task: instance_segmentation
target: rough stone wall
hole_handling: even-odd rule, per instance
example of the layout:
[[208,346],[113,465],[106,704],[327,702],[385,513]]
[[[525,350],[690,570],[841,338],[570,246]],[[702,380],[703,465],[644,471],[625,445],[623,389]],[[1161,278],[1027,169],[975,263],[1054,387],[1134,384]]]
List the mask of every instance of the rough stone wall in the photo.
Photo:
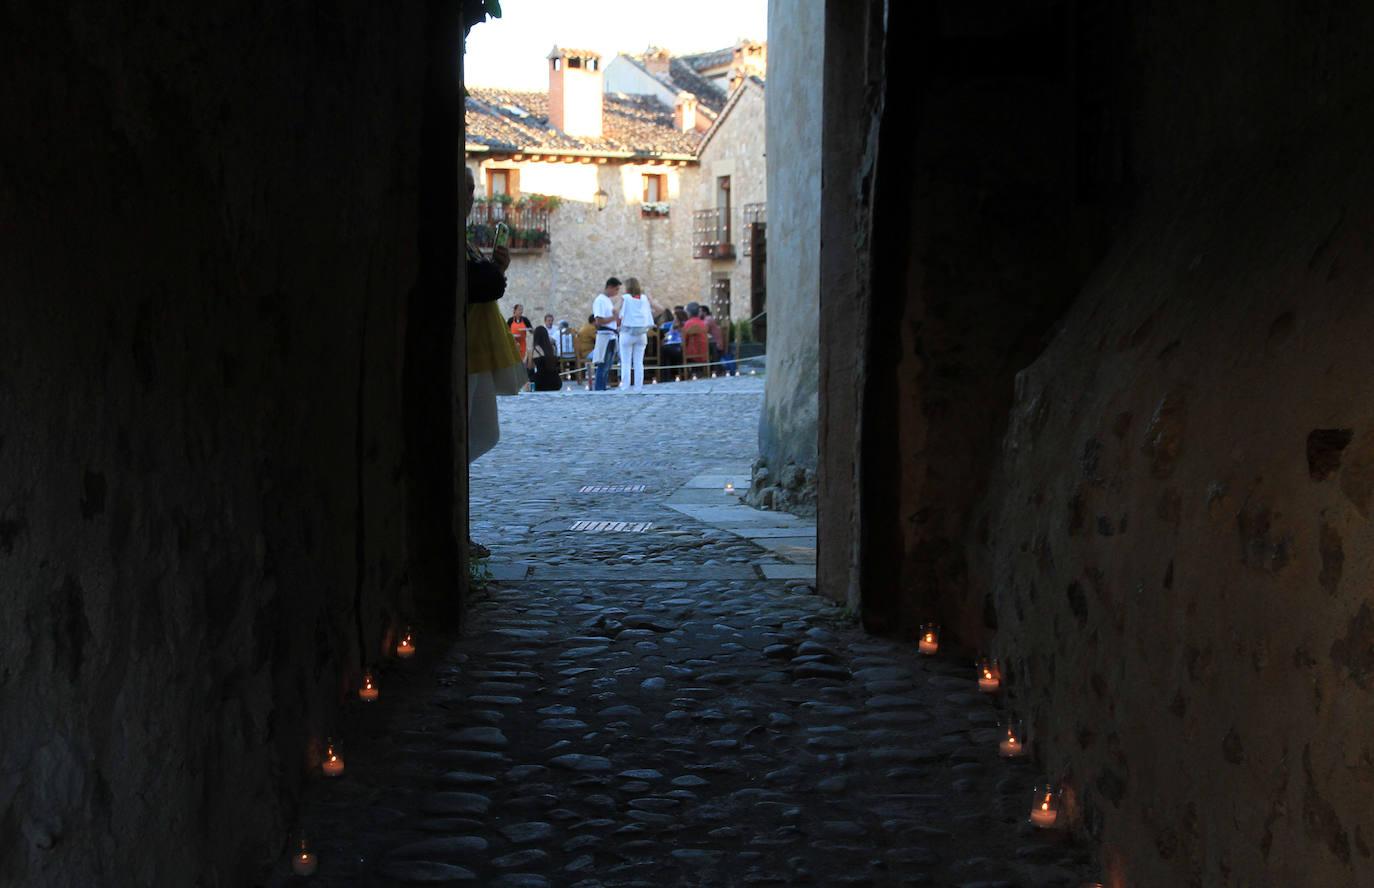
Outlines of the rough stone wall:
[[766,137],[766,111],[764,89],[751,82],[741,88],[745,90],[700,154],[699,174],[693,209],[706,209],[716,206],[716,178],[725,174],[731,176],[732,232],[737,256],[732,260],[697,260],[696,265],[701,281],[697,290],[709,299],[717,275],[727,275],[731,283],[731,319],[750,319],[751,263],[744,250],[748,234],[742,213],[746,204],[767,202],[765,145]]
[[[562,197],[563,203],[550,215],[550,243],[548,251],[514,254],[508,274],[508,290],[500,305],[508,318],[515,303],[524,305],[526,315],[540,322],[547,311],[575,326],[585,322],[592,300],[609,276],[638,276],[657,304],[669,306],[700,298],[699,268],[691,253],[691,199],[698,174],[695,165],[525,163],[497,165],[519,168],[521,193],[543,193]],[[667,176],[670,211],[669,217],[642,217],[642,175],[662,174]],[[608,206],[599,212],[590,199],[599,187],[609,194]],[[471,161],[481,191],[486,165]]]
[[1139,103],[1131,140],[1142,184],[1133,213],[1047,351],[1020,376],[983,536],[968,539],[973,594],[992,593],[998,627],[996,645],[1048,774],[1065,776],[1077,825],[1102,838],[1110,885],[1358,885],[1374,883],[1374,738],[1374,665],[1370,524],[1374,469],[1374,303],[1368,296],[1374,273],[1374,179],[1366,160],[1374,117],[1362,96],[1374,79],[1365,46],[1374,22],[1350,3],[1310,21],[1276,4],[1247,5],[1244,29],[1222,12],[1137,21],[1138,57],[1153,61],[1131,88]]
[[0,14],[1,113],[11,132],[0,152],[0,546],[0,881],[9,885],[248,885],[290,840],[292,806],[323,736],[340,725],[340,704],[363,659],[374,660],[408,605],[401,369],[408,292],[417,281],[418,170],[426,51],[426,7],[350,3],[327,12],[293,1],[250,11],[236,4],[17,5]]
[[[822,57],[825,33],[825,4],[799,5],[770,0],[768,23],[769,64],[765,132],[770,159],[765,176],[769,220],[767,265],[768,317],[768,372],[759,441],[762,477],[756,477],[750,501],[761,504],[767,495],[774,506],[814,511],[817,456],[819,335],[818,330],[821,207],[821,106],[816,97],[818,86],[815,60]],[[790,484],[782,484],[783,497],[776,492],[785,473]]]

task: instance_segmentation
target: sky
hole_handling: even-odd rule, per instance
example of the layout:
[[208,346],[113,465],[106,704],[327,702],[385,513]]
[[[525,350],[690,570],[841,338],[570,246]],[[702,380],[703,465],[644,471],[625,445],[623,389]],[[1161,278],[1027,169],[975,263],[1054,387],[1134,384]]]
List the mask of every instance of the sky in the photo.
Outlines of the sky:
[[599,51],[607,63],[619,52],[639,53],[650,45],[662,46],[677,54],[724,48],[743,38],[766,40],[766,0],[553,0],[501,0],[503,16],[475,26],[468,36],[464,78],[468,86],[495,86],[524,90],[546,90],[548,85],[547,56],[554,44]]

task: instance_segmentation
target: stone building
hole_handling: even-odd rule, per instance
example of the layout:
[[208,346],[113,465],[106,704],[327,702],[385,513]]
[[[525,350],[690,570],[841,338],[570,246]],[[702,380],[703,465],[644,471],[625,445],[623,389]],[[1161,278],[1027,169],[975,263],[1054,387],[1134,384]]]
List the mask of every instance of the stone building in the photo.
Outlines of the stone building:
[[[693,298],[696,270],[691,259],[691,219],[679,201],[697,163],[696,148],[701,138],[694,123],[654,97],[605,93],[599,54],[589,51],[556,48],[549,56],[550,89],[545,93],[472,88],[466,103],[466,162],[474,171],[481,199],[471,221],[477,243],[488,243],[491,223],[505,219],[516,235],[503,308],[506,313],[518,302],[537,320],[547,312],[576,325],[585,320],[593,297],[608,276],[638,276],[656,299],[675,303]],[[527,198],[532,194],[557,198],[557,208],[546,212]]]
[[[756,75],[763,45],[744,43],[727,51],[677,58],[660,49],[636,56],[618,55],[604,70],[598,53],[557,47],[549,56],[550,89],[545,93],[472,87],[466,103],[466,163],[475,172],[480,200],[469,223],[476,243],[487,246],[495,221],[505,220],[515,234],[504,311],[519,303],[537,320],[547,312],[576,324],[586,319],[591,299],[608,276],[637,276],[660,304],[714,303],[721,317],[750,318],[748,250],[728,240],[748,232],[747,212],[761,213],[764,188],[763,80]],[[726,247],[701,256],[699,211],[721,207],[719,232],[712,228],[712,239],[726,238]],[[703,150],[713,170],[706,185],[700,171]],[[723,78],[715,76],[722,57],[728,60]],[[707,66],[705,75],[692,67],[700,60]]]

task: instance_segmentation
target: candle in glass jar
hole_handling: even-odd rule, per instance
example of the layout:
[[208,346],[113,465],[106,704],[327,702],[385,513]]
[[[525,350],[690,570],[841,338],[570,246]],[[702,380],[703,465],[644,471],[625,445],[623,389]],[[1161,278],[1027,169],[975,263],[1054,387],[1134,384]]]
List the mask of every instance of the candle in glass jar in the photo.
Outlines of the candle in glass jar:
[[1001,723],[1006,734],[999,743],[999,756],[1006,758],[1018,757],[1025,753],[1018,722],[1013,721]]
[[724,493],[728,495],[729,494],[733,494],[735,489],[732,482],[727,481],[724,485]]
[[918,645],[919,652],[924,655],[934,655],[938,650],[939,643],[938,638],[938,628],[933,624],[928,624],[922,629]]
[[397,644],[396,651],[396,656],[403,659],[407,659],[413,656],[416,650],[414,644],[412,631],[408,628]]
[[1037,789],[1036,802],[1030,812],[1030,820],[1036,827],[1044,829],[1052,828],[1056,825],[1058,812],[1052,790],[1047,788]]
[[336,777],[341,776],[344,772],[345,767],[343,758],[338,753],[332,741],[327,742],[324,758],[321,764],[321,769],[325,776],[330,777]]
[[299,849],[292,857],[292,869],[295,874],[301,876],[311,876],[317,871],[318,861],[316,856],[308,850],[305,840],[302,839]]
[[984,693],[996,693],[1000,686],[1000,671],[995,660],[982,660],[978,668],[978,686],[980,691]]
[[366,702],[373,702],[377,700],[379,696],[379,690],[370,672],[366,672],[363,677],[363,683],[359,690],[359,695],[360,699]]

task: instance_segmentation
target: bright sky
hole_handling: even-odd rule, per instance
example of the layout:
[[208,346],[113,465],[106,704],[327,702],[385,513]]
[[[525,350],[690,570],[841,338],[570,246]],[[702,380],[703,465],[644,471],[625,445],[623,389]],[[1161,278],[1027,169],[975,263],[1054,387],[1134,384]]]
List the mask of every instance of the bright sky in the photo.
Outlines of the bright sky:
[[525,90],[546,90],[548,85],[547,56],[553,45],[600,51],[606,64],[619,52],[639,53],[652,44],[680,54],[724,48],[743,38],[766,41],[767,0],[545,0],[501,0],[503,17],[479,24],[469,33],[465,63],[465,80],[469,86],[495,86]]

